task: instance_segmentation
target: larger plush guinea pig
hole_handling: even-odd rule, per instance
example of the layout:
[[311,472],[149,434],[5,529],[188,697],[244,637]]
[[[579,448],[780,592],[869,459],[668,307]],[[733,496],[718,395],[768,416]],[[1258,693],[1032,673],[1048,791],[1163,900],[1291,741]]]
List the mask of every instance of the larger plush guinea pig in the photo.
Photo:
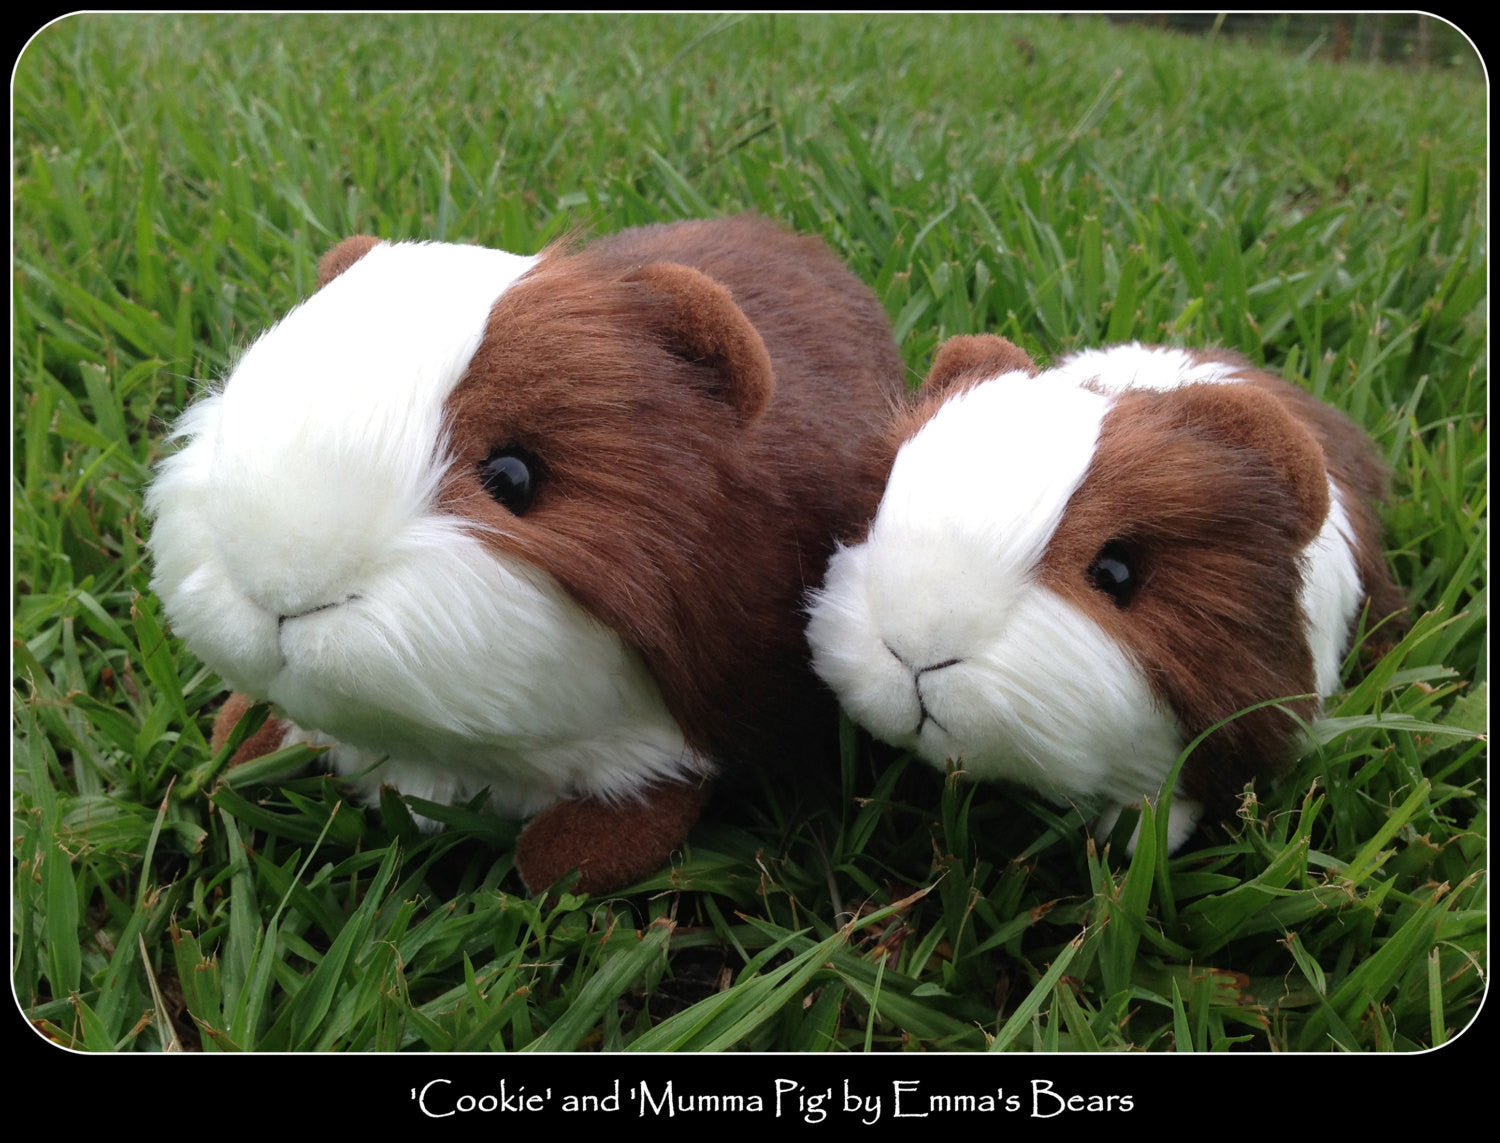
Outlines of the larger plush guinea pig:
[[[707,779],[724,765],[795,750],[820,689],[807,669],[800,602],[835,544],[869,518],[884,478],[872,451],[905,374],[881,305],[819,241],[752,217],[647,227],[529,257],[468,245],[348,239],[323,257],[319,290],[251,345],[223,385],[188,409],[148,494],[155,587],[175,632],[243,696],[270,701],[283,717],[255,748],[302,740],[328,746],[327,762],[367,798],[383,784],[436,803],[464,802],[484,790],[497,814],[534,818],[518,842],[518,865],[533,889],[577,866],[586,890],[610,890],[659,868],[696,818]],[[220,741],[247,700],[239,697],[215,730]]]
[[[952,762],[974,777],[1007,780],[1113,818],[1121,806],[1157,796],[1185,747],[1220,721],[1267,700],[1328,694],[1339,686],[1341,662],[1367,599],[1373,623],[1402,606],[1383,559],[1376,511],[1385,476],[1368,440],[1345,416],[1234,355],[1132,344],[1074,354],[1043,372],[1017,347],[998,337],[961,337],[943,345],[915,406],[901,416],[888,443],[895,456],[883,499],[863,541],[838,551],[811,606],[809,637],[816,667],[857,723],[940,767]],[[1298,720],[1317,715],[1316,696],[1242,713],[1204,740],[1188,757],[1171,801],[1167,835],[1174,850],[1189,837],[1205,811],[1220,813],[1254,776],[1273,772],[1294,754]]]

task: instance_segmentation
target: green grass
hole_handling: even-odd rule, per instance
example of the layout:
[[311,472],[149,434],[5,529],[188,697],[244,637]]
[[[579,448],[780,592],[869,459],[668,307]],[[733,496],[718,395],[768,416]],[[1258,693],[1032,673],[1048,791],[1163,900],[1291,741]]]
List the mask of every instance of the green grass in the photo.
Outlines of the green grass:
[[[27,1018],[56,1042],[91,1051],[454,1050],[1413,1050],[1452,1041],[1478,1011],[1487,956],[1487,604],[1485,90],[1467,74],[1338,66],[1231,44],[1054,17],[675,16],[289,17],[85,15],[54,23],[27,50],[15,74],[13,534],[14,986]],[[422,836],[398,797],[365,811],[295,751],[228,772],[204,738],[223,687],[170,635],[148,590],[140,497],[170,420],[249,338],[310,290],[316,255],[346,233],[477,241],[528,253],[559,233],[756,208],[826,238],[884,298],[915,379],[946,336],[990,330],[1041,357],[1124,337],[1234,347],[1346,409],[1370,431],[1394,471],[1389,560],[1414,603],[1411,633],[1351,682],[1294,773],[1247,796],[1236,826],[1169,860],[1152,844],[1095,851],[1079,818],[1005,789],[964,787],[843,730],[843,755],[797,789],[772,786],[709,815],[672,868],[614,899],[524,897],[509,856],[516,826],[454,808],[446,833]]]

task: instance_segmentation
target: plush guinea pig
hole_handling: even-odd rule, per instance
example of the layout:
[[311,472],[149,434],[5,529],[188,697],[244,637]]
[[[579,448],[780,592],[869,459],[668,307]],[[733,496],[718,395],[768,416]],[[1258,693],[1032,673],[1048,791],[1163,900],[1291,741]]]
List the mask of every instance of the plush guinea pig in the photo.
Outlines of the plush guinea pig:
[[[1156,797],[1186,745],[1218,722],[1259,702],[1336,690],[1342,660],[1366,599],[1372,624],[1402,605],[1383,561],[1376,513],[1385,477],[1367,438],[1343,415],[1231,354],[1129,344],[1078,353],[1041,372],[1019,348],[998,337],[961,337],[944,344],[914,408],[903,412],[887,446],[896,451],[884,497],[863,541],[838,551],[810,608],[809,638],[816,670],[859,724],[940,767],[951,761],[973,776],[1017,782],[1057,801],[1103,811],[1105,832],[1123,805]],[[1291,759],[1298,723],[1284,711],[1267,706],[1239,716],[1209,736],[1187,759],[1171,801],[1167,835],[1174,851],[1190,836],[1204,811],[1226,810],[1247,781]],[[1285,704],[1298,718],[1314,717],[1320,704],[1312,696]]]
[[696,818],[708,777],[724,764],[794,751],[820,689],[807,669],[800,603],[838,539],[862,528],[878,499],[884,473],[873,452],[905,374],[881,305],[819,241],[748,217],[641,228],[527,257],[475,246],[349,239],[323,257],[319,290],[250,346],[221,388],[192,405],[174,431],[184,445],[164,461],[148,493],[155,586],[175,632],[240,693],[214,730],[221,744],[250,698],[269,700],[284,718],[257,735],[257,752],[297,740],[328,746],[327,762],[366,798],[385,785],[430,801],[455,804],[484,791],[497,814],[534,818],[518,841],[518,865],[527,884],[540,889],[576,866],[588,891],[612,889],[659,868]]

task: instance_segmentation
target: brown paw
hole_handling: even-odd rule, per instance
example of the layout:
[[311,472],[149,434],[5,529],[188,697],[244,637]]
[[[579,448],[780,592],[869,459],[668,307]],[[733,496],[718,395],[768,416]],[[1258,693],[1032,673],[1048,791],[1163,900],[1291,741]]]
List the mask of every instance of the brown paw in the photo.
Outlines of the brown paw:
[[535,816],[518,836],[515,853],[517,868],[530,893],[544,890],[573,869],[580,870],[579,891],[594,895],[611,892],[658,871],[694,825],[711,788],[706,781],[692,784],[678,783],[650,788],[643,799],[614,803],[585,798],[555,804]]
[[[258,730],[243,742],[231,758],[230,765],[237,765],[273,752],[281,747],[281,739],[286,730],[286,723],[274,718],[268,718]],[[239,720],[255,702],[247,696],[236,691],[228,697],[217,713],[211,732],[210,744],[216,753],[224,747]]]

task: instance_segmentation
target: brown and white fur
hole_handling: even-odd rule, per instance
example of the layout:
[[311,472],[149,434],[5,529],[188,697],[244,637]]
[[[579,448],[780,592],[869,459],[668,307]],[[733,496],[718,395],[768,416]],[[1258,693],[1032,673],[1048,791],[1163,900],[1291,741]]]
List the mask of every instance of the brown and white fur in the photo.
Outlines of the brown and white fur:
[[606,891],[659,868],[696,817],[707,779],[725,765],[789,752],[809,725],[818,688],[807,671],[799,604],[838,539],[851,537],[874,510],[883,476],[873,450],[905,374],[881,305],[822,244],[757,217],[646,227],[528,257],[472,246],[349,239],[324,256],[319,290],[252,345],[223,385],[187,410],[149,494],[155,587],[177,634],[242,694],[271,701],[286,719],[260,741],[327,744],[329,765],[367,798],[383,784],[433,802],[459,803],[485,790],[496,813],[533,819],[517,849],[523,876],[534,889],[579,866],[585,889]]
[[[1383,561],[1376,509],[1386,478],[1367,437],[1343,415],[1235,355],[1132,344],[1076,353],[1043,372],[1017,347],[998,337],[959,337],[943,345],[915,406],[900,416],[887,443],[894,460],[883,499],[864,539],[837,552],[810,607],[809,638],[816,668],[857,723],[939,767],[952,763],[975,777],[1016,782],[1059,802],[1104,811],[1106,828],[1123,805],[1157,797],[1185,747],[1215,724],[1239,714],[1192,751],[1174,792],[1167,835],[1174,850],[1190,836],[1204,811],[1221,812],[1255,776],[1273,772],[1292,756],[1297,728],[1339,684],[1341,663],[1366,600],[1374,623],[1402,606]],[[1244,708],[1296,695],[1285,707]]]

